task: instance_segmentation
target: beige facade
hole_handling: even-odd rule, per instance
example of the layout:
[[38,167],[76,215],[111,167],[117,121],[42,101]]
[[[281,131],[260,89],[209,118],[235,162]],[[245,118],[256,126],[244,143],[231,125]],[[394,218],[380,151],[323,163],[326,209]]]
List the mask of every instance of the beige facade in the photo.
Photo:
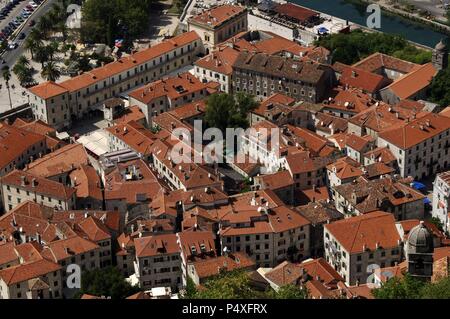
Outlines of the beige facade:
[[6,212],[11,210],[18,205],[27,201],[32,201],[45,206],[55,208],[55,207],[62,210],[74,210],[76,201],[76,193],[73,193],[72,197],[66,198],[61,197],[61,198],[51,195],[47,193],[43,193],[19,186],[13,185],[3,184],[2,187],[3,201]]
[[[96,80],[96,75],[87,73],[75,83],[68,84],[64,82],[59,85],[67,87],[66,92],[46,99],[41,98],[30,90],[30,102],[35,119],[40,119],[58,129],[69,126],[73,120],[81,118],[86,115],[89,111],[96,109],[101,110],[104,102],[109,99],[120,95],[135,88],[154,81],[182,67],[192,64],[196,58],[198,54],[203,52],[203,47],[202,43],[198,37],[192,37],[193,40],[183,45],[175,45],[169,50],[159,52],[149,59],[126,70],[119,73],[108,71],[104,71],[112,73],[104,78]],[[174,42],[177,38],[167,40]],[[85,87],[80,83],[86,82]],[[73,82],[75,78],[68,80]],[[112,63],[120,63],[120,59],[119,61]],[[71,88],[75,85],[76,89]],[[135,61],[131,56],[131,60]]]

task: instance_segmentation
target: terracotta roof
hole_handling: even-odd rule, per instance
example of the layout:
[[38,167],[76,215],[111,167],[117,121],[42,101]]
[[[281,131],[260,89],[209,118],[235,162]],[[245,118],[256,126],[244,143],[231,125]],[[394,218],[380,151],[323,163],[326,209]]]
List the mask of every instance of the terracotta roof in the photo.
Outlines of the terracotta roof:
[[401,99],[405,99],[409,98],[429,85],[433,78],[439,71],[434,67],[432,63],[428,63],[398,79],[388,86],[387,85],[386,89],[390,89],[393,93]]
[[196,231],[185,231],[177,233],[177,235],[181,249],[182,254],[183,254],[186,261],[188,262],[206,258],[211,256],[211,258],[216,256],[216,249],[212,232],[208,231]]
[[369,72],[362,69],[346,65],[337,61],[332,67],[340,74],[339,79],[340,84],[344,86],[349,85],[347,86],[358,88],[366,92],[373,94],[379,91],[383,87],[387,85],[391,81],[388,81],[381,75]]
[[288,168],[292,175],[310,172],[318,171],[324,169],[333,159],[326,157],[312,157],[309,152],[305,151],[299,151],[292,153],[288,154],[285,158]]
[[69,172],[76,168],[89,163],[87,152],[82,144],[75,143],[77,144],[71,144],[64,146],[59,149],[40,158],[29,164],[25,170],[29,173],[44,177],[49,177]]
[[0,122],[0,151],[2,155],[0,157],[0,170],[1,170],[8,165],[23,155],[26,159],[27,155],[26,152],[39,143],[45,144],[45,138],[43,135],[30,132],[26,130],[9,125],[5,123]]
[[35,95],[36,95],[45,100],[60,95],[64,94],[69,92],[67,88],[64,86],[60,84],[58,84],[54,82],[46,82],[39,84],[30,88],[29,91],[30,91]]
[[199,116],[203,114],[205,114],[204,113],[206,109],[206,100],[198,100],[172,109],[167,112],[174,116],[178,119],[181,120],[187,120],[193,117]]
[[105,193],[104,191],[105,200],[125,200],[127,204],[151,201],[153,199],[164,189],[163,185],[159,182],[157,178],[144,161],[139,159],[126,162],[119,163],[116,168],[105,176]]
[[115,124],[126,123],[133,122],[131,121],[139,122],[145,120],[146,118],[139,106],[135,105],[127,108],[126,108],[124,112],[117,117],[114,121]]
[[274,10],[278,13],[282,15],[294,18],[303,23],[310,19],[312,17],[319,16],[319,13],[314,11],[297,5],[292,3],[284,3],[282,4],[278,4],[275,8]]
[[52,127],[44,122],[40,120],[27,121],[27,120],[21,118],[17,118],[13,123],[12,125],[15,127],[20,128],[27,131],[42,135],[50,135],[55,136],[56,134],[56,130]]
[[89,217],[83,220],[77,224],[81,229],[88,237],[90,241],[96,242],[111,239],[111,235],[110,232],[106,226],[96,218],[92,216],[89,216]]
[[450,117],[450,106],[447,107],[439,113],[441,115],[446,117]]
[[319,187],[315,187],[307,189],[303,189],[298,191],[298,196],[299,204],[306,204],[310,202],[314,202],[320,200],[329,200],[330,198],[329,191],[327,187],[328,186],[323,186]]
[[218,73],[227,75],[231,75],[232,71],[232,67],[239,54],[239,51],[235,49],[228,46],[221,46],[218,50],[214,51],[202,58],[198,60],[194,63],[195,65]]
[[341,219],[344,217],[339,211],[337,211],[333,202],[328,202],[325,200],[317,200],[319,201],[311,202],[302,206],[298,206],[294,208],[313,225],[313,226],[326,223],[330,221]]
[[291,175],[289,171],[285,170],[274,173],[275,174],[262,175],[258,177],[257,178],[261,180],[264,186],[264,188],[268,188],[272,190],[274,190],[281,189],[286,187],[293,186],[294,182]]
[[100,178],[95,170],[92,166],[82,165],[70,173],[70,179],[72,180],[73,186],[76,190],[77,196],[79,198],[86,198],[90,197],[99,200],[103,200],[103,196],[101,186],[101,182]]
[[353,114],[357,114],[367,109],[376,103],[370,96],[364,93],[357,89],[352,88],[348,89],[344,89],[339,87],[332,91],[331,95],[328,99],[323,101],[324,109],[338,110],[339,111]]
[[188,23],[193,23],[205,26],[211,28],[216,28],[228,21],[233,19],[236,16],[240,14],[246,10],[245,7],[230,5],[222,5],[204,11],[196,15],[195,15],[188,19]]
[[170,254],[175,254],[179,253],[179,247],[177,243],[177,238],[175,234],[163,234],[161,235],[151,236],[147,237],[135,238],[134,242],[136,249],[136,256],[139,258]]
[[150,148],[156,139],[157,138],[151,131],[147,129],[142,125],[134,121],[126,123],[120,123],[116,125],[106,128],[106,131],[117,138],[123,141],[124,143],[137,152],[146,156],[150,154]]
[[397,206],[412,202],[424,200],[425,196],[416,190],[400,182],[396,181],[389,177],[381,179],[367,180],[361,177],[350,183],[340,185],[334,187],[335,191],[342,196],[348,201],[362,214],[380,209],[380,207],[384,201],[388,201],[392,206]]
[[333,134],[341,132],[346,132],[348,127],[348,120],[343,118],[338,117],[325,113],[319,113],[321,112],[315,114],[316,122],[316,126],[315,124],[316,131],[319,131],[324,132],[329,134]]
[[370,135],[360,136],[356,134],[352,133],[351,133],[347,135],[346,144],[346,146],[351,148],[359,152],[361,152],[365,150],[370,144],[375,142],[375,139],[371,136]]
[[433,113],[428,113],[428,114],[414,120],[399,127],[394,127],[379,133],[379,137],[396,146],[404,150],[412,147],[422,142],[450,129],[450,122],[447,117]]
[[78,255],[99,249],[98,245],[91,241],[78,236],[74,236],[69,238],[53,241],[47,244],[41,254],[45,258],[52,261],[57,262],[65,259],[75,255]]
[[363,157],[368,158],[374,160],[378,162],[381,162],[385,164],[390,164],[396,161],[397,160],[396,158],[388,148],[384,147],[379,147],[365,153]]
[[418,68],[420,66],[417,64],[399,59],[382,53],[375,53],[354,64],[353,66],[371,72],[377,73],[384,70],[384,69],[397,71],[404,74],[408,73]]
[[62,268],[58,264],[44,259],[42,259],[29,263],[27,263],[0,270],[0,277],[8,286],[42,276],[52,272],[58,271]]
[[[44,178],[38,176],[27,172],[15,170],[1,178],[3,184],[17,187],[21,188],[44,195],[63,200],[70,200],[75,192],[76,191],[74,188],[65,186],[63,184]],[[33,185],[33,180],[37,183]],[[23,179],[24,183],[22,186],[22,180]]]
[[195,76],[188,72],[172,77],[155,81],[143,87],[137,89],[129,93],[129,97],[137,100],[145,104],[149,104],[157,98],[166,97],[171,100],[175,100],[199,91],[201,92],[206,89],[206,84],[198,80]]
[[203,279],[209,277],[220,274],[220,269],[231,271],[237,269],[246,269],[255,267],[255,262],[249,257],[245,253],[237,252],[232,254],[230,253],[226,256],[221,256],[204,260],[197,261],[193,263],[193,265],[199,278]]
[[331,164],[327,165],[327,170],[332,171],[339,179],[344,180],[351,178],[355,178],[363,175],[363,170],[360,168],[361,164],[349,157],[344,157],[339,159],[335,162]]
[[19,259],[17,254],[16,253],[15,248],[15,244],[12,242],[6,242],[2,241],[1,243],[0,241],[0,266],[2,266],[8,263],[15,262],[13,261],[19,262]]
[[326,138],[321,136],[314,132],[305,128],[298,127],[288,124],[283,131],[282,138],[290,141],[292,145],[298,144],[303,147],[315,156],[325,157],[330,155],[337,150],[332,145]]
[[421,109],[412,109],[403,107],[398,105],[394,106],[389,105],[381,102],[363,111],[349,119],[349,122],[354,124],[360,127],[369,128],[377,132],[396,126],[400,125],[411,119],[416,116],[419,116],[423,113],[419,113]]
[[361,253],[365,249],[376,250],[377,246],[386,249],[399,247],[399,243],[401,239],[395,226],[395,219],[392,214],[379,211],[375,211],[370,213],[333,222],[324,226],[345,250],[350,253]]
[[200,39],[200,38],[194,30],[164,41],[149,48],[135,53],[129,56],[123,57],[118,60],[72,78],[58,84],[52,83],[46,82],[30,89],[29,90],[39,96],[46,99],[56,95],[55,93],[61,92],[65,90],[72,92],[77,91],[83,88],[87,87],[104,80],[116,74],[122,73],[145,63],[153,59],[177,48],[183,46]]

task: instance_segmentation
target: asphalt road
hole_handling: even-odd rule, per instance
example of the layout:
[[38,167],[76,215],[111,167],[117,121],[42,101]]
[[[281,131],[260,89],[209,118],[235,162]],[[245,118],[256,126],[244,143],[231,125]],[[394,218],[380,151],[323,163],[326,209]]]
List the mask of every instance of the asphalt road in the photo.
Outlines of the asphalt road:
[[[20,33],[24,32],[27,37],[33,27],[30,27],[28,24],[32,19],[38,22],[41,17],[50,10],[55,0],[44,0],[40,7],[37,8],[24,24],[23,28]],[[13,50],[6,50],[1,58],[7,62],[2,66],[7,65],[11,68],[13,67],[18,57],[19,57],[23,54],[25,50],[24,45],[23,45],[26,38],[22,40],[17,40],[19,46]],[[27,6],[29,1],[23,1],[13,10],[11,12],[5,20],[3,20],[0,29],[0,30],[4,27],[2,26],[7,24],[11,21],[19,14],[23,7]],[[17,30],[21,29],[19,27]]]

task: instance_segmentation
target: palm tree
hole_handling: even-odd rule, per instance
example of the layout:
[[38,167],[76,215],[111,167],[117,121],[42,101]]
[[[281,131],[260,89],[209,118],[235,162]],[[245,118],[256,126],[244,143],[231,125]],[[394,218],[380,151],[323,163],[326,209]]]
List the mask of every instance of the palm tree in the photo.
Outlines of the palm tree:
[[19,80],[22,87],[25,83],[29,83],[31,81],[32,77],[32,72],[30,68],[29,69],[29,64],[28,60],[24,57],[23,56],[24,59],[21,57],[15,65],[12,70]]
[[48,34],[53,28],[54,22],[51,17],[47,15],[43,15],[40,19],[37,25],[37,29],[41,31],[45,39],[47,39]]
[[58,66],[53,62],[46,62],[41,72],[42,77],[48,81],[52,81],[54,82],[61,76],[61,72]]
[[32,29],[32,30],[27,38],[25,42],[25,48],[30,51],[32,59],[34,60],[34,54],[38,49],[39,48],[43,46],[42,38],[42,34],[36,29]]
[[18,58],[17,63],[17,64],[24,65],[22,66],[28,67],[30,66],[30,62],[27,58],[26,56],[22,55]]
[[2,75],[6,83],[6,87],[8,91],[10,106],[11,110],[13,108],[12,105],[11,93],[10,92],[9,81],[11,78],[11,74],[8,66],[4,66],[2,69]]

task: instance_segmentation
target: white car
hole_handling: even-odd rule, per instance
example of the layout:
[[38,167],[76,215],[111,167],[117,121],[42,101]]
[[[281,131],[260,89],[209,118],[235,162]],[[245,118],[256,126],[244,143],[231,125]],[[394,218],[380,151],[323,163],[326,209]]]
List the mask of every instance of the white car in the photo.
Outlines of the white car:
[[17,48],[18,46],[19,45],[15,42],[13,42],[9,44],[8,48],[9,50],[13,50]]
[[30,3],[29,1],[29,6],[30,4],[33,8],[37,8],[39,6],[37,4],[32,1]]

